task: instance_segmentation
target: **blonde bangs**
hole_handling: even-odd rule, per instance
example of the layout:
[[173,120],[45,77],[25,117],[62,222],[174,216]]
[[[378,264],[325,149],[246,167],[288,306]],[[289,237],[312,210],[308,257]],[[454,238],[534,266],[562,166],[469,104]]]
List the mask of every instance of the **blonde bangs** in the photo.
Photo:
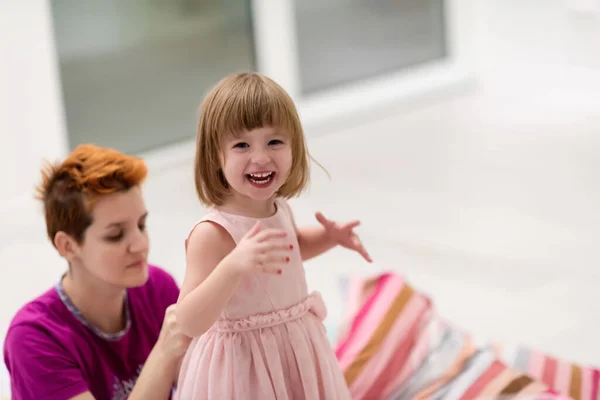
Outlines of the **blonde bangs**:
[[220,138],[229,135],[238,136],[247,131],[267,126],[282,130],[280,133],[295,136],[302,133],[300,122],[293,101],[286,92],[268,78],[249,75],[241,77],[234,83],[222,89],[230,93],[224,93],[216,103],[221,103],[218,108],[218,112],[212,114],[214,119],[208,123],[210,130]]

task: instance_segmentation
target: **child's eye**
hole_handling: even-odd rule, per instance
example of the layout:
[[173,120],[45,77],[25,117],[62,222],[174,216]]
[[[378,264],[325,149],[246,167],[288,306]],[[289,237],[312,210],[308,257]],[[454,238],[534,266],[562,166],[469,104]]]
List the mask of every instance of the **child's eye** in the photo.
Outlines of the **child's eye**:
[[278,139],[274,139],[274,140],[269,141],[269,145],[276,145],[283,144],[283,141],[282,141]]
[[244,142],[241,142],[236,144],[235,143],[234,148],[246,148],[250,146],[248,144]]

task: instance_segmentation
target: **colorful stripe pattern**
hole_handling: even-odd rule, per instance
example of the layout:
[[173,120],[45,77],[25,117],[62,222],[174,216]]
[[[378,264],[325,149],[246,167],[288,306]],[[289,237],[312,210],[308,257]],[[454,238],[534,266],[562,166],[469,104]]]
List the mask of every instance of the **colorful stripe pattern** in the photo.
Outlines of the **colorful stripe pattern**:
[[399,275],[388,273],[371,278],[351,278],[344,287],[347,325],[341,327],[336,346],[336,354],[354,399],[481,399],[485,398],[506,399],[518,398],[543,399],[599,399],[600,370],[580,366],[523,348],[511,349],[500,344],[478,345],[472,337],[451,325],[437,315],[429,298],[413,288]]

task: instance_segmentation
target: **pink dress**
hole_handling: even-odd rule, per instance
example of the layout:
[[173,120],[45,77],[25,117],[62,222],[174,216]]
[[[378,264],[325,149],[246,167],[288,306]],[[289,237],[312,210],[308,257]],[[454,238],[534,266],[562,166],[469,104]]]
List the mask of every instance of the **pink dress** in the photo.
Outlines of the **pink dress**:
[[[183,400],[218,399],[254,399],[269,400],[298,399],[323,400],[350,399],[349,391],[322,322],[326,314],[326,308],[318,292],[308,294],[304,271],[290,210],[285,200],[277,200],[277,212],[272,216],[261,220],[263,227],[286,229],[294,247],[289,264],[282,266],[283,275],[274,275],[258,272],[244,277],[220,317],[208,332],[200,337],[194,338],[184,358],[180,373],[176,398]],[[237,244],[258,219],[211,210],[201,221],[211,221],[220,225],[229,232]]]

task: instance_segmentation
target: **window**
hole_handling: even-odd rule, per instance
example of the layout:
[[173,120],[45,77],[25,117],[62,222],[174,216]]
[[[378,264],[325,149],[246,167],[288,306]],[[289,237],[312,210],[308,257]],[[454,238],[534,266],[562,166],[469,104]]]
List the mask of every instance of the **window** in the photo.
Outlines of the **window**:
[[52,11],[70,148],[89,142],[135,153],[194,137],[198,107],[207,89],[227,73],[254,69],[254,49],[249,0],[169,0],[95,0],[83,2],[79,0],[52,0]]
[[444,14],[444,0],[294,0],[298,47],[298,53],[301,88],[302,94],[308,94],[342,84],[363,79],[444,58],[446,54]]

